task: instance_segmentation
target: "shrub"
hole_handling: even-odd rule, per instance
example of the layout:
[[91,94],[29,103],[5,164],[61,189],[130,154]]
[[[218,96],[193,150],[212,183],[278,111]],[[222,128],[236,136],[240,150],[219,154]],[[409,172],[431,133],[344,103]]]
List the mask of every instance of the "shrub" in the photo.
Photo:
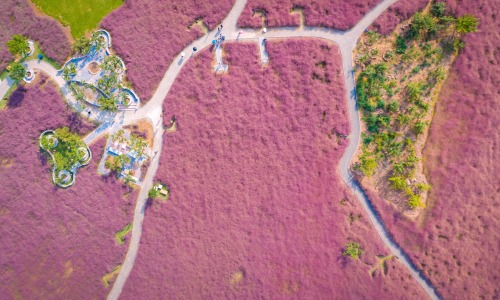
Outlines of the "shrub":
[[373,175],[377,167],[377,162],[375,158],[376,157],[368,156],[364,154],[360,157],[360,163],[359,168],[360,170],[365,176],[370,177]]
[[24,56],[28,53],[29,49],[29,46],[27,37],[20,35],[15,34],[17,35],[13,35],[11,40],[7,41],[6,44],[9,50],[13,56]]
[[388,112],[392,112],[393,113],[398,111],[399,109],[399,102],[395,101],[391,101],[387,106],[387,110]]
[[73,45],[72,44],[73,51],[75,54],[79,54],[83,55],[89,52],[91,48],[92,44],[91,40],[85,37],[86,36],[82,36],[75,40],[75,41]]
[[15,62],[10,65],[9,75],[12,79],[16,81],[20,81],[25,77],[26,73],[26,69],[21,63]]
[[438,3],[433,3],[431,7],[431,12],[433,16],[439,18],[443,17],[446,13],[446,3],[444,2],[436,2]]
[[464,34],[477,31],[478,21],[473,15],[465,15],[456,19],[456,31],[459,33]]
[[418,121],[414,124],[413,129],[413,130],[416,135],[421,134],[423,133],[426,126],[426,123],[421,121]]
[[407,188],[407,186],[406,179],[400,176],[392,176],[394,177],[390,177],[389,180],[391,183],[391,187],[396,190],[403,190]]
[[345,249],[342,253],[342,255],[347,256],[348,256],[353,259],[358,259],[360,255],[364,253],[364,251],[358,243],[354,242],[350,242],[345,245]]
[[418,207],[425,207],[425,205],[422,201],[421,196],[419,195],[411,194],[413,195],[409,195],[409,197],[408,204],[410,208],[414,209]]
[[148,193],[148,198],[153,199],[154,199],[159,196],[159,192],[160,191],[156,190],[154,187],[150,189]]

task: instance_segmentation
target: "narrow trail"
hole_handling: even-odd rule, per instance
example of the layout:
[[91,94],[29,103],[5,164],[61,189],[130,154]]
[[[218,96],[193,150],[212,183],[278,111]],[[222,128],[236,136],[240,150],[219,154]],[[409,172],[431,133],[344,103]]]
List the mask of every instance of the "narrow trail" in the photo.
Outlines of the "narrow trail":
[[[440,299],[435,289],[411,261],[408,256],[394,241],[384,225],[382,220],[363,191],[350,172],[350,164],[360,141],[360,117],[356,104],[355,82],[353,66],[353,51],[360,36],[387,8],[398,0],[383,0],[360,20],[354,27],[347,31],[341,31],[324,28],[303,26],[299,27],[270,28],[265,34],[260,30],[241,29],[237,27],[237,21],[246,4],[246,0],[236,0],[235,4],[223,22],[224,26],[222,32],[226,37],[226,41],[257,42],[263,38],[270,39],[303,38],[318,38],[327,40],[337,44],[341,53],[351,129],[349,136],[349,144],[339,163],[339,172],[346,185],[351,189],[367,213],[371,222],[382,240],[392,253],[408,270],[415,279],[427,293],[431,299]],[[159,165],[159,159],[163,142],[162,109],[162,104],[181,69],[191,57],[193,47],[197,47],[199,51],[211,45],[211,40],[219,33],[214,30],[194,41],[182,51],[188,54],[184,59],[180,53],[172,62],[159,84],[157,89],[149,102],[139,109],[134,111],[126,111],[115,115],[103,114],[101,122],[113,122],[114,126],[99,127],[96,132],[92,132],[87,138],[89,142],[104,131],[110,130],[115,127],[145,119],[151,122],[155,132],[152,153],[154,153],[151,164],[147,172],[135,206],[132,235],[129,247],[120,272],[108,296],[110,300],[118,299],[125,283],[133,267],[138,252],[142,230],[148,192],[153,185],[153,181]],[[47,63],[36,61],[30,61],[26,63],[28,68],[40,70],[50,76],[63,89],[65,82],[55,69]],[[14,82],[6,79],[0,82],[0,95],[4,95]],[[76,101],[70,93],[65,93],[66,100],[71,104]],[[98,117],[99,111],[94,116]]]

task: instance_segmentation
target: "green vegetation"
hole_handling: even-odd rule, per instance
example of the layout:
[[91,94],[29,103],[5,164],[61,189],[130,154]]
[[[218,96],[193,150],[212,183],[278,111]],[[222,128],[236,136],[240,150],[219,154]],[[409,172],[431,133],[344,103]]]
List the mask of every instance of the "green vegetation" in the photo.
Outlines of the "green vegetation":
[[118,106],[118,101],[116,98],[116,97],[111,96],[109,97],[99,97],[97,100],[98,103],[101,107],[101,109],[108,111],[116,112],[118,109],[117,104]]
[[160,195],[159,190],[155,189],[155,187],[154,187],[150,189],[148,193],[148,198],[153,199],[157,198]]
[[342,255],[347,256],[348,256],[353,259],[358,259],[360,255],[364,253],[364,251],[358,243],[354,242],[350,242],[345,245],[345,249],[342,253]]
[[91,39],[88,39],[84,36],[80,36],[82,37],[77,38],[72,46],[74,54],[75,53],[76,54],[83,55],[90,51],[92,44],[92,43]]
[[64,80],[68,81],[77,74],[77,69],[75,64],[73,63],[69,63],[71,64],[66,65],[62,71],[62,76],[64,79]]
[[85,35],[85,33],[98,27],[99,22],[109,13],[120,6],[123,2],[123,0],[32,0],[40,10],[46,14],[55,18],[65,26],[70,26],[71,33],[75,39]]
[[104,61],[100,65],[101,71],[103,74],[101,78],[97,81],[97,85],[106,95],[110,95],[112,90],[118,87],[118,73],[123,71],[121,60],[117,56],[111,55],[104,58]]
[[12,54],[15,57],[22,57],[26,55],[29,51],[29,46],[27,37],[20,35],[13,35],[11,40],[7,41],[6,44],[8,49]]
[[[466,15],[457,18],[447,15],[445,3],[433,3],[429,12],[420,12],[415,14],[407,28],[388,37],[381,37],[372,32],[367,32],[364,37],[365,42],[359,45],[356,63],[359,70],[356,83],[357,101],[363,113],[362,119],[367,127],[363,135],[362,153],[353,168],[368,177],[375,175],[379,167],[388,168],[390,187],[408,198],[408,206],[412,208],[423,207],[422,195],[431,187],[425,183],[416,181],[415,176],[418,159],[414,141],[424,135],[429,124],[431,105],[439,83],[445,79],[446,69],[450,67],[455,55],[463,46],[462,36],[466,33],[477,30],[478,21],[474,16]],[[381,55],[379,49],[386,51]]]
[[121,173],[125,165],[129,164],[131,161],[130,157],[127,156],[122,154],[117,156],[109,157],[107,161],[106,159],[105,166],[106,168],[117,174],[117,175]]
[[13,62],[10,66],[9,71],[9,77],[10,77],[17,82],[21,81],[25,76],[26,74],[26,69],[21,63],[17,62]]
[[[63,171],[71,171],[85,162],[88,148],[81,138],[76,134],[69,131],[68,127],[63,127],[55,130],[53,134],[48,133],[41,136],[40,145],[41,143],[41,150],[47,151],[53,155],[55,165],[56,163],[55,173],[56,183],[61,183],[62,178],[56,175]],[[82,152],[82,148],[86,150]]]
[[115,239],[118,244],[121,245],[125,242],[123,238],[124,236],[132,231],[133,227],[133,223],[129,223],[123,228],[115,234]]
[[63,127],[55,130],[54,136],[58,141],[56,148],[51,149],[55,159],[57,166],[57,170],[69,170],[75,165],[82,162],[85,155],[79,148],[82,147],[87,148],[81,137],[74,133],[70,132],[68,127]]

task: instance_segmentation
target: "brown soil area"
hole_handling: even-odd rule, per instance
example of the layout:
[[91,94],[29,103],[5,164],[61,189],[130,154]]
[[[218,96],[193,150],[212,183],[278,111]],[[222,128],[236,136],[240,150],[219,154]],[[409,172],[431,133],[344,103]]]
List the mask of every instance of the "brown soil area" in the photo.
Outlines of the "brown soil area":
[[126,129],[129,129],[131,132],[139,137],[143,138],[147,141],[149,149],[150,148],[154,147],[153,146],[154,135],[153,128],[150,122],[144,119],[138,122],[131,125],[127,125],[123,127]]
[[93,62],[88,65],[89,72],[93,74],[97,74],[100,70],[99,64],[97,62]]

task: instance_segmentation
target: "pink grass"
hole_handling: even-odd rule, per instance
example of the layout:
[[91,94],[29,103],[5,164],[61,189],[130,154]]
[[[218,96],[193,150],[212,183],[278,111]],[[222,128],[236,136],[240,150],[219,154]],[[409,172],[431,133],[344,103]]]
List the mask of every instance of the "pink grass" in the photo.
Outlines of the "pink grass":
[[[153,299],[166,297],[181,299],[265,298],[272,299],[288,297],[311,298],[382,298],[425,297],[422,290],[399,265],[390,270],[390,276],[371,278],[368,272],[377,255],[389,254],[356,201],[346,190],[337,175],[337,163],[347,144],[345,140],[338,140],[334,133],[346,134],[349,130],[339,54],[336,46],[313,40],[295,41],[269,43],[270,66],[264,68],[259,64],[257,47],[253,44],[227,44],[225,48],[230,71],[228,75],[216,76],[211,72],[213,53],[206,50],[187,62],[164,103],[166,123],[174,114],[177,119],[177,132],[166,134],[157,178],[170,187],[171,196],[167,203],[154,203],[146,213],[138,258],[122,294],[123,299]],[[351,240],[359,242],[366,251],[357,262],[341,256],[343,245]],[[244,275],[240,283],[230,284],[231,278],[237,271]],[[361,214],[362,218],[351,225],[348,220],[349,213]],[[312,79],[314,73],[331,83]],[[348,199],[344,205],[340,204],[341,199]]]
[[11,39],[12,35],[17,34],[22,34],[39,43],[42,50],[51,58],[62,64],[70,54],[70,44],[66,36],[63,31],[62,27],[58,22],[51,18],[37,15],[30,6],[26,0],[2,0],[1,6],[0,23],[0,71],[4,69],[13,58],[6,46],[6,42]]
[[55,187],[51,182],[51,170],[46,159],[39,154],[38,137],[43,130],[72,125],[81,132],[88,132],[91,126],[76,118],[66,107],[58,91],[51,84],[44,83],[40,85],[31,86],[26,89],[16,107],[0,111],[0,218],[0,233],[2,237],[0,247],[0,299],[25,298],[74,299],[105,298],[109,290],[104,288],[100,278],[123,261],[127,245],[115,246],[114,233],[131,221],[135,198],[133,194],[125,199],[121,196],[128,190],[111,178],[103,180],[96,172],[97,164],[104,147],[104,138],[92,146],[93,159],[89,165],[79,169],[74,187],[65,190]]
[[231,9],[234,2],[233,0],[212,1],[196,1],[192,0],[182,1],[141,1],[134,0],[126,2],[119,8],[106,17],[101,23],[103,27],[111,32],[113,41],[113,49],[123,58],[127,65],[127,76],[134,86],[135,90],[142,100],[149,100],[174,57],[192,41],[202,35],[199,28],[187,29],[197,18],[203,18],[204,23],[210,28],[216,27],[223,19]]
[[249,0],[243,12],[238,21],[238,26],[243,27],[260,28],[262,24],[260,15],[253,15],[253,11],[266,11],[267,26],[271,27],[284,26],[298,26],[300,22],[299,14],[290,14],[291,9],[295,7],[303,8],[306,25],[313,26],[320,26],[342,30],[346,30],[352,27],[373,7],[381,1],[377,0],[332,0],[310,1],[301,1],[279,0],[275,1],[257,0]]

